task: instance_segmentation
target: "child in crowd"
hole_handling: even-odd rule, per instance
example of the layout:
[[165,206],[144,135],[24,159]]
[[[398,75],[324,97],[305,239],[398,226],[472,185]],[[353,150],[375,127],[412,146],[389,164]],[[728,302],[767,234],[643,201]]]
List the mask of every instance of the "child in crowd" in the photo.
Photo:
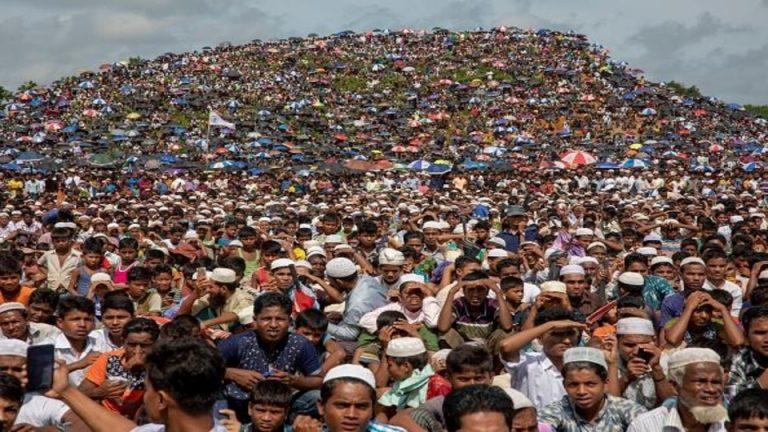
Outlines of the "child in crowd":
[[89,238],[83,244],[81,248],[81,260],[82,264],[72,271],[70,278],[70,284],[67,290],[71,293],[76,293],[81,296],[85,296],[89,293],[91,286],[91,277],[93,274],[101,271],[104,257],[103,252],[103,245],[99,239],[93,238]]
[[137,315],[161,316],[162,308],[162,298],[158,293],[150,289],[150,284],[152,281],[152,273],[148,268],[140,266],[136,266],[131,268],[127,275],[127,292],[135,306],[135,311]]
[[385,421],[394,416],[397,410],[405,408],[418,408],[428,399],[435,396],[449,394],[450,386],[445,384],[445,379],[435,374],[428,362],[427,351],[422,339],[413,337],[403,337],[389,341],[386,345],[385,352],[382,358],[382,363],[386,362],[387,368],[379,368],[376,374],[377,387],[386,387],[388,381],[392,380],[392,386],[380,397],[378,402],[382,408],[377,415],[378,419]]
[[128,282],[128,274],[131,269],[139,264],[137,258],[139,245],[135,238],[127,237],[119,241],[118,252],[120,257],[120,261],[114,270],[113,277],[113,281],[116,287],[124,288]]
[[221,425],[228,431],[251,432],[286,432],[292,430],[287,423],[292,397],[292,391],[290,387],[280,381],[266,380],[255,384],[250,394],[248,409],[248,413],[251,423],[242,425],[237,421],[234,411],[226,410],[221,411],[228,417],[221,421]]
[[320,311],[316,309],[308,309],[298,314],[294,322],[295,332],[307,338],[314,346],[322,360],[322,369],[324,373],[343,362],[346,356],[344,349],[326,333],[328,325],[328,321],[325,315]]

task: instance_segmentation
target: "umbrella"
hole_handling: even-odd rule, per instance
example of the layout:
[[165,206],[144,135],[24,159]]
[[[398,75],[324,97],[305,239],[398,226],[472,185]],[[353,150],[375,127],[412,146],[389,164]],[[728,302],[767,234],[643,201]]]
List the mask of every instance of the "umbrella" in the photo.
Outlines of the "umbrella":
[[628,147],[632,150],[638,150],[642,148],[643,146],[643,145],[639,143],[635,143],[633,144],[632,144]]
[[636,169],[640,169],[647,168],[648,164],[644,161],[640,159],[628,159],[623,162],[622,161],[621,167],[623,168]]
[[746,172],[753,172],[758,168],[758,164],[755,162],[752,162],[742,165],[742,169]]
[[43,159],[44,155],[36,152],[27,151],[19,153],[16,157],[16,163],[30,163],[39,161]]
[[95,167],[106,167],[111,166],[115,163],[115,159],[112,155],[105,153],[95,154],[91,155],[88,159],[88,164]]
[[720,152],[724,150],[723,146],[716,144],[714,144],[709,147],[709,151],[712,152]]
[[451,171],[452,170],[452,166],[451,165],[439,164],[432,164],[427,168],[427,172],[431,175],[440,175],[445,174]]
[[617,169],[621,167],[617,164],[610,162],[602,162],[596,165],[597,170],[598,169]]
[[408,168],[419,171],[426,170],[432,165],[428,162],[424,160],[417,160],[408,164]]
[[570,165],[587,165],[596,163],[595,157],[585,151],[576,151],[569,151],[562,155],[561,159],[565,164]]
[[656,114],[657,112],[657,111],[651,108],[646,108],[641,111],[641,115],[646,116],[651,116]]

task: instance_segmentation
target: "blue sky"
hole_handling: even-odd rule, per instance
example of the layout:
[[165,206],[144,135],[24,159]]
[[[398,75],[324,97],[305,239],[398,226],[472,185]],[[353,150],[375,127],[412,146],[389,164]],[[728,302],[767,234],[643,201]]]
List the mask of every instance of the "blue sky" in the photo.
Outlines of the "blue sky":
[[241,42],[256,38],[263,39],[331,33],[344,29],[365,30],[376,28],[431,28],[435,26],[458,29],[501,25],[578,31],[610,49],[615,59],[624,60],[644,70],[649,78],[658,81],[677,80],[701,88],[704,93],[732,102],[768,104],[768,4],[768,0],[640,0],[389,0],[385,2],[359,0],[3,0],[0,29],[0,84],[12,89],[29,79],[45,84],[59,77],[136,55],[148,57],[171,51],[191,50],[224,41]]

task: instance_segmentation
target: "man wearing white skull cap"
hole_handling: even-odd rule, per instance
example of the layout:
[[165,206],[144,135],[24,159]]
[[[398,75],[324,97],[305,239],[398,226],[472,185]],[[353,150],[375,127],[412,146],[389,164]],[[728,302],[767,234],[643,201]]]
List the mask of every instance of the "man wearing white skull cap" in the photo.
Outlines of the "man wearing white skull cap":
[[720,356],[715,352],[707,348],[685,348],[672,354],[669,359],[669,378],[677,392],[677,399],[668,399],[659,407],[637,418],[626,431],[631,432],[686,431],[699,431],[718,432],[725,431],[725,422],[728,413],[723,405],[723,379],[724,372],[720,364]]
[[656,333],[652,322],[648,319],[635,317],[626,317],[618,320],[616,328],[619,358],[619,383],[624,397],[650,409],[656,406],[667,398],[674,395],[674,390],[666,378],[662,365],[666,362],[666,358],[656,344]]

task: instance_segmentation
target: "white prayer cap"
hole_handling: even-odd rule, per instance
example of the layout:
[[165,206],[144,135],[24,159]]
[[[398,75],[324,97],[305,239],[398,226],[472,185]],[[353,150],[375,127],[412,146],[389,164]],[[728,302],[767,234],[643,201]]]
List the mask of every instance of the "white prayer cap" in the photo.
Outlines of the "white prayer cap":
[[295,262],[293,260],[285,258],[280,258],[273,261],[270,266],[270,270],[277,270],[277,269],[289,267],[291,265],[295,265]]
[[567,291],[566,286],[564,283],[557,281],[547,281],[539,285],[542,293],[547,292],[563,293],[564,295]]
[[768,270],[764,270],[760,272],[758,276],[758,279],[768,279]]
[[302,267],[311,270],[312,268],[312,264],[305,260],[299,260],[295,262],[295,267]]
[[227,284],[234,283],[237,277],[235,271],[228,268],[219,267],[214,269],[211,275],[210,279],[216,282],[221,283]]
[[[233,240],[228,243],[227,246],[228,247],[242,248],[243,246],[242,242],[239,240]],[[195,234],[196,237],[193,238],[199,238],[195,232]]]
[[650,266],[652,267],[656,265],[663,264],[675,265],[673,261],[670,257],[666,256],[655,256],[650,262]]
[[422,229],[425,230],[430,229],[434,229],[438,230],[442,229],[442,225],[440,222],[432,221],[428,221],[423,224]]
[[326,236],[324,243],[326,244],[331,243],[343,243],[343,239],[340,235],[334,234]]
[[586,256],[584,257],[580,257],[575,264],[582,265],[585,263],[591,263],[597,265],[599,265],[599,261],[595,258],[590,256]]
[[706,266],[705,262],[702,259],[698,257],[688,257],[686,258],[685,258],[681,261],[680,266],[681,268],[687,265],[692,264],[698,264],[704,266]]
[[563,276],[573,274],[585,275],[585,271],[580,265],[576,265],[570,264],[563,266],[560,270],[560,276]]
[[593,242],[592,242],[587,246],[586,250],[588,251],[594,248],[599,247],[604,248],[602,249],[607,249],[606,245],[604,243],[597,241]]
[[342,378],[351,378],[359,380],[371,387],[372,389],[376,389],[375,379],[373,374],[370,369],[359,365],[348,364],[344,364],[332,368],[326,373],[323,379],[323,383]]
[[349,250],[350,252],[352,249],[352,247],[348,244],[344,243],[340,243],[342,244],[337,245],[333,248],[333,252],[341,252]]
[[588,228],[577,228],[575,232],[574,236],[578,237],[581,236],[593,236],[594,234],[593,230],[592,230]]
[[15,339],[5,339],[0,341],[0,356],[16,356],[26,358],[27,354],[28,344],[23,341]]
[[692,347],[682,349],[673,353],[669,357],[668,368],[671,374],[676,369],[683,368],[688,365],[696,363],[701,363],[708,362],[720,364],[720,357],[716,352],[711,349],[707,348]]
[[508,255],[506,250],[504,249],[498,248],[494,248],[489,251],[487,257],[490,258],[506,258]]
[[[206,271],[205,279],[210,279],[212,275],[212,272],[208,271]],[[198,274],[196,271],[192,276],[192,280],[198,280]]]
[[135,224],[130,224],[127,229],[130,230],[136,229],[140,229],[141,228],[139,224],[133,223]]
[[92,273],[90,280],[92,284],[99,283],[111,282],[111,278],[109,274],[104,272],[97,272],[93,274]]
[[643,243],[648,242],[662,242],[662,237],[655,233],[648,233],[643,239]]
[[729,218],[731,224],[735,224],[744,220],[743,217],[742,217],[738,215],[734,215]]
[[504,248],[506,247],[506,243],[504,239],[499,237],[491,237],[487,242],[493,245],[500,246],[498,247]]
[[648,256],[654,256],[658,255],[658,252],[656,248],[650,247],[641,247],[637,249],[637,253]]
[[420,338],[410,337],[404,337],[391,340],[387,346],[386,355],[392,357],[410,357],[425,353],[427,352],[424,343]]
[[412,273],[407,273],[409,274],[404,274],[400,276],[399,281],[399,286],[401,286],[406,283],[411,282],[424,283],[424,277],[420,275]]
[[2,314],[11,311],[26,311],[26,307],[21,303],[17,302],[8,302],[6,303],[0,304],[0,314]]
[[643,286],[645,282],[644,283],[644,278],[642,274],[634,272],[625,272],[620,274],[618,278],[619,282],[626,285],[639,286]]
[[355,265],[350,259],[342,257],[332,259],[326,264],[326,268],[325,272],[327,276],[335,278],[343,278],[348,277],[353,275],[358,271]]
[[322,247],[318,246],[314,246],[307,249],[307,258],[312,257],[310,256],[320,255],[324,257],[326,257],[327,256],[325,251]]
[[597,348],[585,347],[576,347],[567,349],[563,355],[563,365],[576,362],[588,362],[596,364],[602,367],[606,370],[608,369],[603,352]]
[[306,240],[308,241],[304,241],[302,245],[305,250],[309,250],[310,248],[317,247],[322,247],[321,243],[315,240]]
[[533,403],[524,394],[517,390],[510,388],[505,388],[503,389],[512,400],[513,404],[513,407],[515,411],[526,408],[534,408]]
[[655,336],[653,324],[650,320],[636,317],[626,317],[618,320],[616,326],[618,335],[638,335]]
[[405,258],[403,254],[399,251],[395,249],[389,248],[385,248],[380,251],[378,258],[378,265],[387,265],[400,266],[405,263]]

